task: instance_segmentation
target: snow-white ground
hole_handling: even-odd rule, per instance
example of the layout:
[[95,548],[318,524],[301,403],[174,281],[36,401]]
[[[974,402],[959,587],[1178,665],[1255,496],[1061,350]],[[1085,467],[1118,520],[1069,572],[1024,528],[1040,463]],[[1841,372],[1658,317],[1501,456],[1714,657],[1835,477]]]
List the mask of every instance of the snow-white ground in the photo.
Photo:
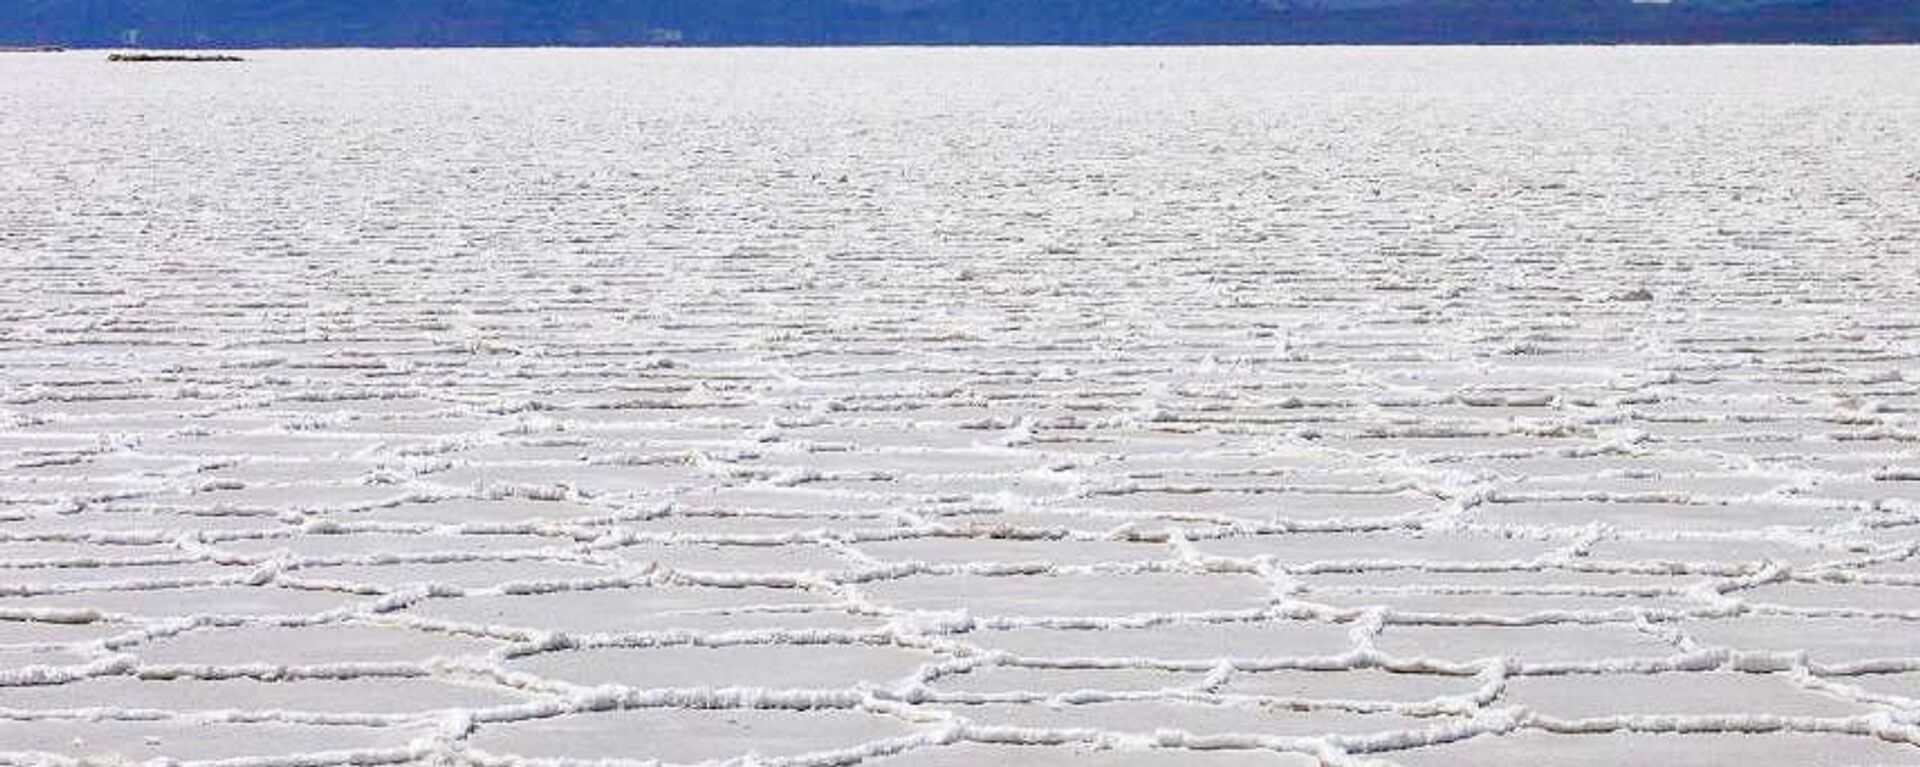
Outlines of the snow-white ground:
[[1799,49],[255,53],[245,65],[107,65],[96,52],[0,59],[0,764],[167,759],[270,765],[617,760],[877,765],[1920,765],[1920,78],[1920,51]]

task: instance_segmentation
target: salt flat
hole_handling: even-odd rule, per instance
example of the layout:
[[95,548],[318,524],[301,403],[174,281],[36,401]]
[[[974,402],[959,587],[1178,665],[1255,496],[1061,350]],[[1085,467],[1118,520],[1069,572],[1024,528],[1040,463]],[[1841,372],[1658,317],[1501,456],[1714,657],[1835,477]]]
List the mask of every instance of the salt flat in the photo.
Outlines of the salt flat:
[[238,66],[123,68],[87,52],[0,59],[0,764],[149,761],[243,765],[600,763],[1266,765],[1920,765],[1920,86],[1920,50],[1880,49],[1876,48],[252,52]]

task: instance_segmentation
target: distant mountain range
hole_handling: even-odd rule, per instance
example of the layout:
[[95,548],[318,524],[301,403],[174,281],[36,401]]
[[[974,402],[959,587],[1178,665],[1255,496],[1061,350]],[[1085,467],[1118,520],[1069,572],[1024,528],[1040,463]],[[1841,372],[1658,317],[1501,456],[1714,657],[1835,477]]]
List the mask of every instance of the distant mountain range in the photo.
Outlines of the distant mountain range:
[[0,46],[59,45],[82,47],[315,47],[350,46],[1027,44],[1520,43],[1920,42],[1920,0],[1232,0],[0,0]]

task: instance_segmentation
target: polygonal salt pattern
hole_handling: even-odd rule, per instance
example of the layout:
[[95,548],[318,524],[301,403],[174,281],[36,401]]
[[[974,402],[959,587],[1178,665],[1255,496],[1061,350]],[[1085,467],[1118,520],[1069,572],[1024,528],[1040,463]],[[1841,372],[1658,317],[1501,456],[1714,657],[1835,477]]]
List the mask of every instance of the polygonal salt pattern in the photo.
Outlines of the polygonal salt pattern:
[[257,52],[235,67],[108,67],[93,53],[1,57],[0,247],[0,764],[28,764],[949,765],[1920,765],[1920,321],[1920,97],[1913,49],[1675,49]]
[[485,755],[539,759],[601,760],[614,759],[675,764],[689,764],[749,755],[760,758],[851,757],[897,751],[915,743],[916,727],[896,717],[852,709],[826,708],[817,710],[648,708],[624,711],[575,714],[554,719],[530,719],[482,725],[471,738],[471,749]]
[[587,687],[603,684],[616,684],[645,689],[753,687],[775,689],[843,689],[863,685],[888,688],[913,677],[920,668],[940,658],[929,653],[867,644],[798,644],[772,643],[720,646],[595,647],[516,658],[506,668]]

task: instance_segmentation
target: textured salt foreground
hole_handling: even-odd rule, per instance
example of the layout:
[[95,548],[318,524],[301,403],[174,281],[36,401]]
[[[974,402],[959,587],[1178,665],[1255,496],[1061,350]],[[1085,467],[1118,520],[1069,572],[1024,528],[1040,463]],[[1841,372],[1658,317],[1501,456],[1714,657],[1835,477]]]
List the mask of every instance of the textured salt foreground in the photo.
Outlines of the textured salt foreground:
[[762,764],[1441,765],[1920,765],[1920,445],[1920,52],[1878,49],[251,53],[236,67],[119,67],[82,52],[0,60],[0,763],[154,759],[256,765],[753,761]]

